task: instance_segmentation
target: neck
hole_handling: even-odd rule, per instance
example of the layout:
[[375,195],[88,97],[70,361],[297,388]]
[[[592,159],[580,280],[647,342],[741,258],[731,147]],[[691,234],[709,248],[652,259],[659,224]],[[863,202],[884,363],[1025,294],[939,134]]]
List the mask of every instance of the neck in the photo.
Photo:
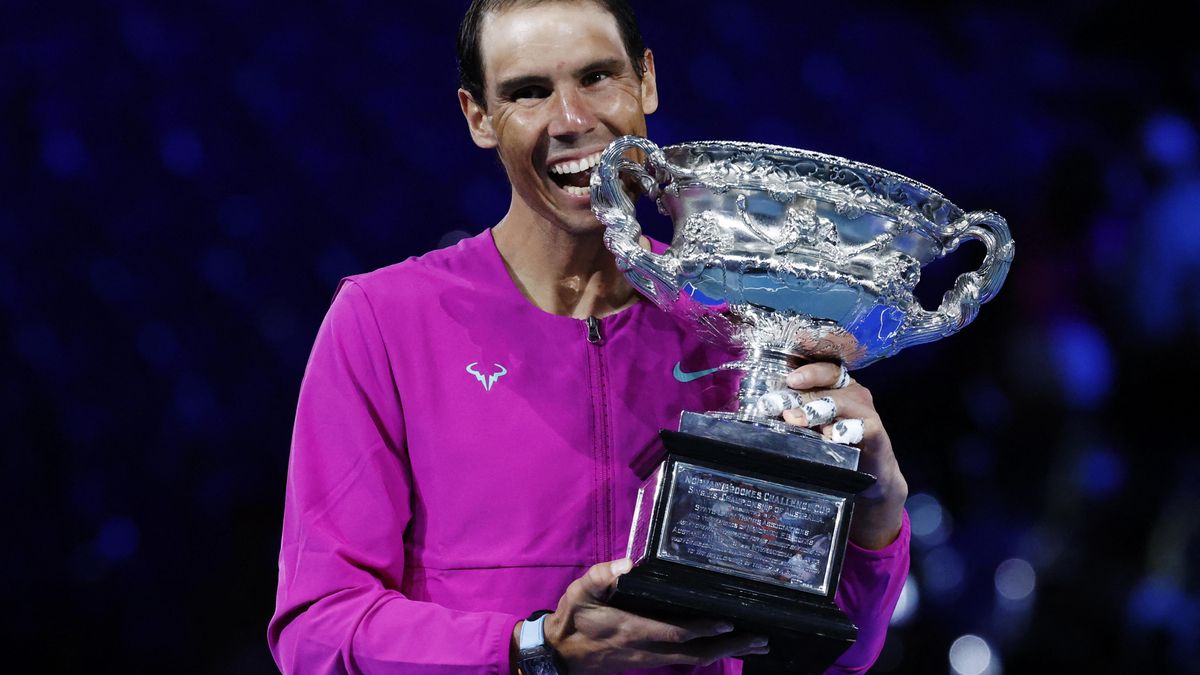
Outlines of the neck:
[[611,253],[603,244],[603,229],[593,228],[585,232],[573,232],[532,214],[522,213],[516,206],[520,201],[514,198],[514,206],[493,230],[496,246],[513,280],[530,302],[549,313],[583,319],[592,316],[599,318],[619,311],[637,302],[637,294],[619,270]]

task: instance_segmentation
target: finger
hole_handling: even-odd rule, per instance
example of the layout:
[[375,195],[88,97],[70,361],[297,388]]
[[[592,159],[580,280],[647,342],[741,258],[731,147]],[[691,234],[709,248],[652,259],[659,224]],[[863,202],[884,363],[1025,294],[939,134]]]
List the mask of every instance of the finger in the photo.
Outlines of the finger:
[[831,426],[831,433],[830,437],[833,442],[838,443],[852,445],[861,442],[864,437],[864,420],[855,418],[846,418],[835,421]]
[[671,620],[661,620],[628,613],[623,622],[622,631],[629,643],[644,646],[658,644],[679,644],[728,634],[735,630],[734,626],[726,621],[707,619]]
[[783,416],[784,420],[801,426],[812,427],[824,425],[831,422],[837,417],[839,406],[832,397],[826,396],[804,403],[799,407],[784,411]]
[[859,395],[859,388],[857,384],[845,390],[841,390],[828,395],[835,400],[837,413],[836,417],[850,419],[861,419],[867,422],[869,428],[872,422],[879,420],[879,414],[872,402],[866,397]]
[[770,418],[780,417],[786,410],[803,405],[804,401],[800,394],[790,389],[774,390],[762,395],[755,404],[755,413],[760,416]]
[[[886,441],[886,433],[882,424],[878,419],[867,419],[847,417],[836,421],[819,429],[821,435],[831,442],[843,444],[853,445],[867,452],[864,456],[864,460],[871,454],[873,449],[882,441]],[[855,429],[847,428],[844,433],[844,440],[838,440],[835,436],[835,425],[843,420],[847,421],[854,420],[862,420],[862,437],[856,441],[852,440],[857,434]],[[854,422],[850,422],[852,426],[857,426]]]
[[844,364],[839,364],[840,372],[838,378],[832,386],[833,389],[842,389],[849,385],[853,380],[850,375],[848,370]]
[[631,561],[627,558],[593,565],[584,576],[579,579],[581,591],[597,602],[605,602],[613,591],[617,578],[631,569],[632,565]]
[[789,387],[796,389],[810,389],[821,388],[832,389],[842,376],[842,365],[838,363],[826,362],[814,362],[802,366],[796,369],[789,374],[786,381]]
[[750,634],[736,634],[734,635],[700,639],[684,644],[665,644],[647,645],[645,651],[664,656],[663,663],[687,663],[699,665],[708,665],[720,659],[748,653],[767,653],[763,650],[769,649],[769,641],[765,636]]

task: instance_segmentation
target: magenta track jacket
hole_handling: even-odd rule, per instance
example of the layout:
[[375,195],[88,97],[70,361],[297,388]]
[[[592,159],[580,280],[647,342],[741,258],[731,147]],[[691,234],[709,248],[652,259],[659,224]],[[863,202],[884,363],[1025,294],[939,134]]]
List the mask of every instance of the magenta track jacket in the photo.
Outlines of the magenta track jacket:
[[[729,371],[702,374],[734,357],[701,341],[678,320],[645,301],[599,321],[591,337],[588,322],[545,313],[526,300],[506,270],[489,230],[448,248],[342,281],[318,333],[300,390],[287,482],[276,606],[267,634],[275,662],[287,673],[510,673],[509,644],[514,625],[536,609],[553,609],[566,587],[595,563],[624,557],[637,488],[662,454],[659,429],[677,429],[680,411],[724,408],[735,394]],[[897,541],[882,551],[867,551],[850,544],[836,601],[861,630],[859,640],[839,661],[833,672],[862,672],[875,660],[908,570],[908,517]],[[705,668],[670,667],[657,672],[739,673],[741,661],[727,660]]]

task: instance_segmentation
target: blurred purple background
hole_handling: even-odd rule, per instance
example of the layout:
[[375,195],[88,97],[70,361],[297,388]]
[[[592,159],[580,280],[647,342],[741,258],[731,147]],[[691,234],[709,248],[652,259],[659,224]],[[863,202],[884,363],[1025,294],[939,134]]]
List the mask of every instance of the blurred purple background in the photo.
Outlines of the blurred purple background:
[[[3,458],[5,621],[9,665],[30,662],[34,672],[274,673],[264,637],[273,597],[291,422],[305,359],[338,279],[429,250],[492,225],[507,209],[508,189],[496,159],[471,144],[457,107],[453,35],[465,4],[346,1],[335,3],[36,3],[14,0],[0,6],[0,404],[5,430]],[[994,209],[1008,218],[1018,250],[1007,284],[966,331],[859,371],[887,422],[912,490],[913,573],[880,662],[878,673],[1200,672],[1200,458],[1194,431],[1200,326],[1200,55],[1193,16],[1152,3],[817,3],[674,1],[636,2],[647,42],[655,51],[662,102],[648,133],[658,143],[727,138],[800,146],[883,166],[930,184],[966,210]],[[926,270],[919,292],[931,308],[958,273],[978,264],[979,250],[968,247]],[[645,222],[652,235],[665,236],[665,222]]]

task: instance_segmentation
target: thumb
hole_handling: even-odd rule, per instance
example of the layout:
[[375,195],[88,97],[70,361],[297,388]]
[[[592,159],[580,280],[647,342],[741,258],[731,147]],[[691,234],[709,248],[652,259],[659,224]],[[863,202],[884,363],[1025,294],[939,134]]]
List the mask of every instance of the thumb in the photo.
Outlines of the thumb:
[[617,578],[621,575],[627,573],[632,567],[632,562],[627,557],[613,561],[600,563],[591,567],[588,572],[582,579],[582,590],[597,601],[605,602],[614,590]]

